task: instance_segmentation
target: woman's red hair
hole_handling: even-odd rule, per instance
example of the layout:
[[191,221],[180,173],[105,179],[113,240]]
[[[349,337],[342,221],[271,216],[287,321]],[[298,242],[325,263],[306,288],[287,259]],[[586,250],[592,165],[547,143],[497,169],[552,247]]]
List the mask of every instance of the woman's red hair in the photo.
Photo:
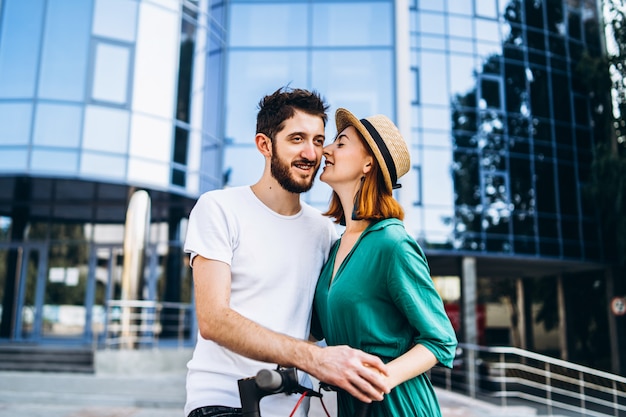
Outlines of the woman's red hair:
[[[359,132],[361,141],[368,151],[369,155],[373,157],[372,167],[365,177],[361,189],[355,198],[355,205],[353,217],[360,220],[380,220],[388,218],[396,218],[400,220],[404,220],[404,211],[400,204],[393,196],[391,190],[388,190],[378,163],[373,153]],[[345,214],[338,195],[333,190],[328,210],[323,214],[334,219],[334,223],[345,225]]]

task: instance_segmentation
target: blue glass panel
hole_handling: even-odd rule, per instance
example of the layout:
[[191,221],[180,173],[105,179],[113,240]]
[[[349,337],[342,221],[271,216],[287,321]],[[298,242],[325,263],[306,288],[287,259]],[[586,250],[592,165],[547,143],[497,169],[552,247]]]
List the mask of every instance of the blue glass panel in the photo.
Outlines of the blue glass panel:
[[[357,51],[321,51],[313,53],[312,78],[312,83],[326,98],[332,107],[329,114],[334,114],[335,107],[345,107],[360,117],[381,113],[395,120],[394,95],[394,77],[393,54],[388,50],[361,50]],[[327,130],[328,137],[335,133],[334,123],[329,123]]]
[[375,2],[371,3],[327,3],[313,4],[313,45],[318,46],[387,46],[392,44],[393,36],[392,28],[393,22],[393,4],[389,2]]
[[39,90],[40,97],[46,98],[82,101],[84,96],[92,10],[91,0],[72,2],[61,0],[48,0],[47,10]]
[[21,103],[0,103],[0,145],[28,144],[30,140],[32,109],[32,105]]
[[448,9],[449,13],[453,14],[457,14],[472,15],[473,13],[473,2],[466,0],[448,0]]
[[123,0],[95,0],[95,6],[93,30],[93,34],[105,37],[131,42],[135,40],[136,33],[137,15],[138,2]]
[[83,152],[81,159],[80,173],[84,175],[109,178],[123,179],[126,175],[126,157],[117,156],[102,154],[87,152]]
[[28,153],[27,148],[15,149],[4,149],[0,146],[0,172],[11,172],[18,171],[23,173],[27,169]]
[[457,16],[448,16],[448,31],[450,36],[457,37],[463,39],[471,39],[473,36],[472,24],[472,20],[469,18]]
[[[229,57],[229,67],[227,92],[226,139],[236,143],[253,144],[254,130],[257,109],[256,105],[263,96],[271,93],[283,86],[289,85],[295,88],[308,88],[307,75],[309,68],[306,51],[263,51],[261,52],[230,52]],[[327,72],[328,68],[323,68],[323,72]],[[319,84],[313,83],[316,89]]]
[[476,1],[476,13],[478,16],[482,16],[490,18],[496,18],[498,13],[497,10],[496,0],[482,0],[480,1]]
[[21,0],[6,0],[0,24],[0,98],[32,97],[34,95],[41,36],[44,0],[25,1]]
[[33,143],[39,145],[44,145],[62,147],[78,147],[80,142],[81,112],[81,107],[68,105],[44,104],[39,104],[36,109],[36,116]]
[[230,33],[230,45],[234,47],[251,46],[306,46],[308,33],[307,4],[299,4],[235,4],[231,5],[230,27],[234,29]]
[[440,53],[423,52],[422,57],[422,61],[419,70],[420,77],[419,84],[420,93],[421,93],[420,99],[421,103],[448,105],[451,99],[449,91],[449,87],[446,81],[446,77],[448,73],[447,55]]
[[420,9],[425,10],[440,11],[441,13],[444,9],[444,5],[445,5],[444,1],[440,0],[419,0],[418,3]]
[[104,101],[119,104],[126,104],[128,95],[128,87],[130,52],[128,47],[100,42],[96,45],[95,51],[93,85],[91,95],[93,100]]
[[445,35],[445,21],[443,15],[423,12],[419,13],[418,30],[423,33],[427,33]]
[[83,146],[85,149],[126,154],[128,152],[129,120],[129,115],[128,111],[98,106],[88,106],[85,113]]
[[61,173],[75,173],[77,170],[77,166],[78,156],[76,152],[51,150],[34,149],[32,153],[31,162],[31,170],[34,171],[52,172]]

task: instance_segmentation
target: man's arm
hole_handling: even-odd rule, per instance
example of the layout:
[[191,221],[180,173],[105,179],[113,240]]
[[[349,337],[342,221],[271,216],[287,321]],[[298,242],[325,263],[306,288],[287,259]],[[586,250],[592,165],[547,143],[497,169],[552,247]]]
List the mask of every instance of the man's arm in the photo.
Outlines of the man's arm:
[[378,357],[346,346],[338,346],[322,348],[314,344],[272,331],[245,317],[230,308],[231,275],[229,265],[219,261],[209,260],[198,255],[193,258],[193,270],[196,311],[200,335],[234,352],[252,359],[300,369],[322,381],[343,389],[359,400],[366,402],[382,400],[383,394],[389,391],[382,377],[387,375],[386,367]]

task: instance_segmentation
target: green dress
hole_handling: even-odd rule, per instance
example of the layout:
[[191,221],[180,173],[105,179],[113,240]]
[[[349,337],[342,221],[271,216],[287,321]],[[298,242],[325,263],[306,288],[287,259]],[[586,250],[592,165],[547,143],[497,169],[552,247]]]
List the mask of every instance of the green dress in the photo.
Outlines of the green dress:
[[[457,340],[451,324],[445,312],[442,301],[435,289],[425,257],[420,247],[407,233],[402,222],[396,219],[386,219],[370,225],[362,234],[339,268],[331,284],[332,273],[339,242],[331,249],[329,258],[322,271],[316,290],[314,304],[313,333],[318,339],[325,338],[327,345],[348,345],[378,356],[386,363],[408,351],[416,344],[421,344],[431,351],[442,365],[450,367],[454,357]],[[380,402],[373,403],[370,417],[441,416],[439,404],[432,386],[426,374],[422,374],[397,386]],[[339,392],[338,397],[338,417],[353,417],[355,400],[347,394]]]

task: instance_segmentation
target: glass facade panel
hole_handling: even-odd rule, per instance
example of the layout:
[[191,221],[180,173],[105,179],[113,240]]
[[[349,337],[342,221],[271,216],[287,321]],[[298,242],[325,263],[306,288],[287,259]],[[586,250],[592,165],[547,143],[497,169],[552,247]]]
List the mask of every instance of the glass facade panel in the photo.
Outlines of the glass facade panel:
[[448,9],[449,13],[453,14],[472,15],[473,13],[473,1],[463,0],[448,0]]
[[136,183],[166,188],[168,186],[170,178],[169,166],[145,160],[140,160],[135,158],[128,161],[127,175],[128,181]]
[[450,94],[448,90],[448,85],[447,81],[448,69],[446,55],[438,53],[423,52],[419,70],[420,78],[420,102],[424,104],[431,104],[448,105],[450,102]]
[[389,46],[392,42],[392,36],[393,8],[390,2],[373,2],[371,3],[315,3],[313,9],[312,42],[314,46],[366,46],[370,48],[378,46]]
[[27,170],[28,166],[28,149],[19,147],[17,148],[0,148],[0,172],[9,172],[22,171]]
[[[345,107],[355,114],[364,116],[379,113],[383,113],[391,117],[395,114],[392,94],[393,88],[393,71],[392,52],[385,50],[372,50],[368,51],[319,51],[313,53],[312,84],[317,87],[332,107]],[[327,135],[334,133],[334,121],[327,125]],[[333,109],[329,114],[333,115]]]
[[92,12],[92,1],[70,2],[63,0],[48,0],[46,10],[46,20],[40,68],[40,75],[38,89],[39,96],[43,98],[80,101],[84,100],[89,44],[89,37]]
[[424,129],[449,130],[451,126],[450,125],[451,117],[449,108],[440,108],[428,107],[424,106],[422,113],[422,119],[421,123]]
[[94,35],[122,41],[133,42],[136,36],[136,25],[138,2],[122,0],[95,0],[94,11],[93,27],[92,31]]
[[87,150],[92,150],[110,152],[125,154],[128,150],[129,122],[129,115],[127,111],[97,106],[87,106],[85,113],[85,118],[83,134],[83,148]]
[[460,16],[450,15],[448,18],[448,32],[451,37],[456,37],[466,39],[470,39],[473,37],[472,20],[469,18]]
[[171,160],[172,150],[172,134],[173,128],[171,122],[165,121],[161,119],[135,114],[132,119],[129,152],[130,157],[135,157],[149,159],[167,164]]
[[301,18],[307,15],[308,5],[305,3],[285,4],[240,4],[234,3],[230,9],[231,14],[229,27],[239,29],[230,32],[230,47],[236,47],[305,46],[308,40],[309,28],[309,20]]
[[446,50],[446,38],[441,36],[425,35],[421,35],[418,37],[419,47],[425,50],[429,50],[444,51]]
[[37,172],[74,174],[78,171],[78,156],[76,152],[57,150],[39,149],[35,148],[32,152],[30,167],[32,171]]
[[95,50],[93,85],[91,93],[91,98],[96,101],[108,102],[121,105],[127,103],[129,91],[129,67],[131,56],[130,50],[127,47],[100,42],[96,45]]
[[80,144],[81,136],[80,130],[82,115],[82,108],[78,106],[57,104],[39,103],[36,108],[36,112],[33,142],[36,145],[43,145],[59,147],[78,148]]
[[490,41],[494,43],[500,43],[500,30],[498,21],[482,19],[475,19],[476,31],[476,39],[484,41]]
[[492,18],[494,19],[498,17],[497,0],[474,0],[475,5],[476,15],[484,17]]
[[175,115],[177,70],[180,36],[180,16],[174,12],[142,2],[139,7],[138,35],[135,50],[135,63],[133,76],[132,110],[169,119]]
[[475,80],[475,76],[472,70],[474,66],[474,60],[471,56],[465,55],[451,54],[449,58],[450,65],[449,66],[450,71],[449,78],[450,91],[451,95],[461,94],[465,94],[474,88],[476,84]]
[[430,206],[423,210],[424,215],[423,220],[423,226],[414,232],[415,234],[420,233],[428,243],[435,245],[440,245],[450,242],[453,231],[453,226],[450,220],[451,211],[445,208],[441,209],[434,206]]
[[439,14],[428,13],[424,12],[419,14],[418,30],[423,33],[442,35],[445,35],[445,31],[446,27],[444,16]]
[[32,111],[32,105],[20,103],[0,103],[0,146],[11,145],[24,145],[30,142]]
[[92,177],[107,178],[119,180],[126,178],[126,172],[127,158],[124,156],[120,156],[110,155],[85,151],[81,154],[80,165],[80,173],[86,177]]
[[0,98],[32,98],[35,93],[35,86],[42,35],[44,7],[45,0],[35,0],[28,2],[20,0],[6,0],[3,5],[0,26]]
[[425,10],[429,10],[443,12],[445,3],[443,1],[439,0],[418,0],[418,5],[420,9]]
[[449,149],[430,149],[426,151],[428,157],[423,160],[421,164],[421,168],[423,180],[422,187],[422,196],[423,200],[432,206],[438,206],[442,208],[449,207],[448,212],[449,216],[452,212],[454,191],[450,179],[451,153]]

